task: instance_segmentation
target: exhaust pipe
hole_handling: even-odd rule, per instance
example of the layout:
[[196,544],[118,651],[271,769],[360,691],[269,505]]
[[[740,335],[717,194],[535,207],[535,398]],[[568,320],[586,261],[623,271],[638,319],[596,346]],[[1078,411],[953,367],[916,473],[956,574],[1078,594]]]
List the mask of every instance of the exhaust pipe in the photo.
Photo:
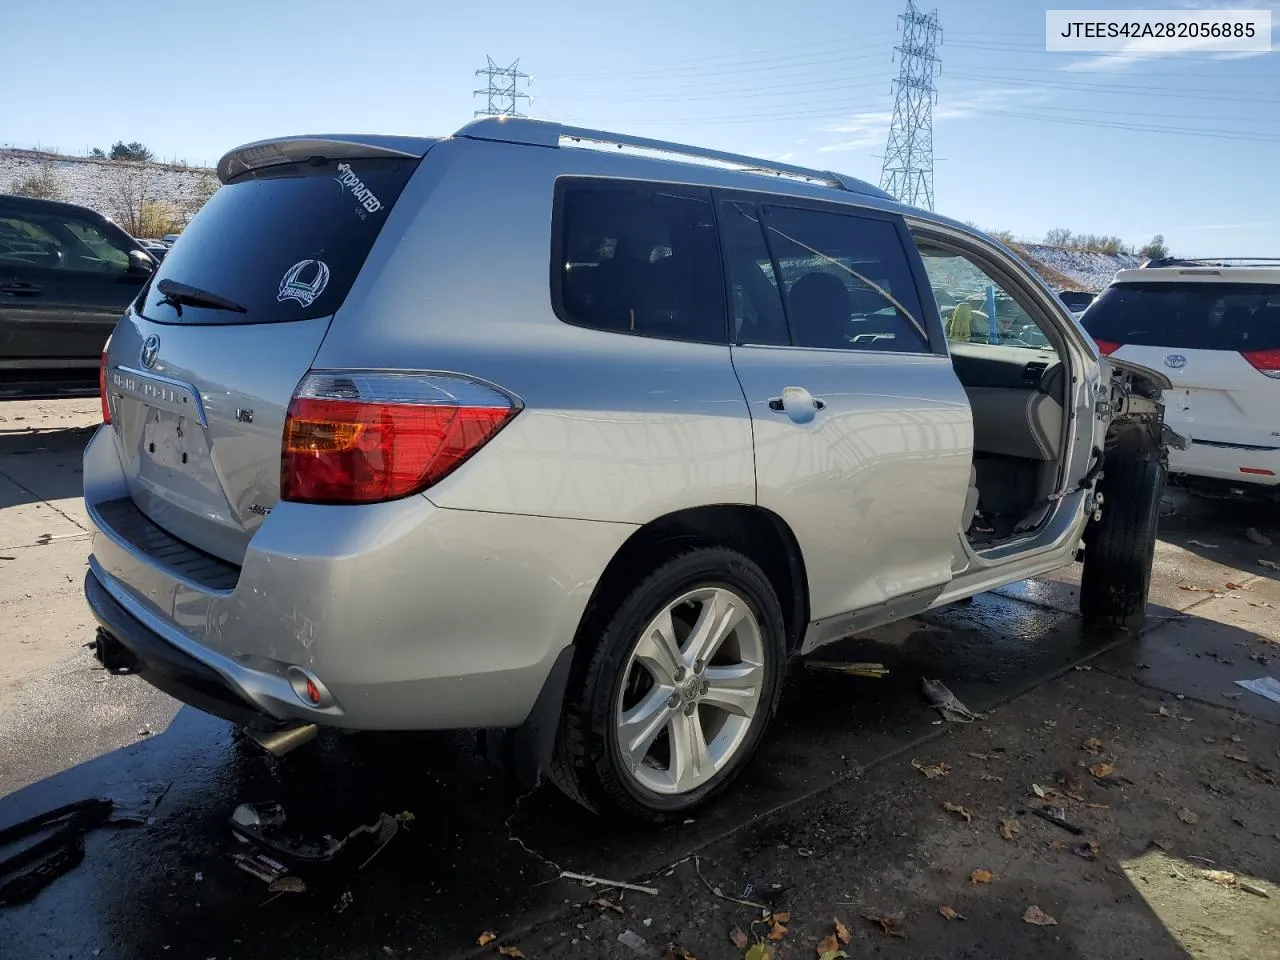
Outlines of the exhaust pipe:
[[313,723],[301,723],[284,729],[266,732],[246,728],[245,733],[274,757],[281,757],[314,739],[318,731],[317,725]]

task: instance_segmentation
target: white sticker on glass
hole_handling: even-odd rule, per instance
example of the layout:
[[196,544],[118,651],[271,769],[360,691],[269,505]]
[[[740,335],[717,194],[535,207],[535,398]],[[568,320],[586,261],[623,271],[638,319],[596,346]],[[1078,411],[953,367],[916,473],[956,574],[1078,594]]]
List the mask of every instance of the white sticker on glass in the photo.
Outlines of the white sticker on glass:
[[283,276],[279,286],[278,301],[294,300],[306,308],[322,295],[329,281],[330,273],[328,266],[322,261],[307,259],[294,264]]
[[335,178],[368,212],[375,213],[383,209],[383,204],[363,182],[347,162],[337,164],[339,176]]

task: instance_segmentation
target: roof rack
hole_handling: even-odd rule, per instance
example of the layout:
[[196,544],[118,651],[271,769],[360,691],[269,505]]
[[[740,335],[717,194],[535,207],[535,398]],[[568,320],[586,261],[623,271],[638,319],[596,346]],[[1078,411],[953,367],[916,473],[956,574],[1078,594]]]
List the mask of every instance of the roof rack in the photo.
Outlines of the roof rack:
[[455,137],[558,148],[564,142],[632,148],[728,166],[743,172],[782,176],[884,199],[893,199],[891,195],[870,184],[847,175],[688,145],[561,124],[557,122],[510,116],[492,116],[476,119],[457,131]]
[[1229,257],[1207,258],[1186,258],[1164,257],[1149,260],[1142,264],[1142,268],[1155,268],[1176,266],[1199,267],[1248,267],[1253,266],[1264,267],[1276,265],[1280,265],[1280,257]]

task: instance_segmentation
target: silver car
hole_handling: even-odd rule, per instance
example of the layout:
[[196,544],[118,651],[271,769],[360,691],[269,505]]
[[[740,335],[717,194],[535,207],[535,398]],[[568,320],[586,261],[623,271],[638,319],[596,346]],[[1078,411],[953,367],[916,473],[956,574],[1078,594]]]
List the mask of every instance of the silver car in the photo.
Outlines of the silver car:
[[[222,187],[192,221],[116,328],[103,361],[103,423],[85,452],[83,494],[96,530],[85,593],[99,623],[98,656],[195,706],[244,725],[280,751],[325,726],[361,730],[482,729],[490,751],[530,781],[545,775],[592,810],[656,821],[682,815],[724,790],[749,760],[775,711],[788,662],[834,640],[1083,559],[1082,610],[1091,619],[1133,628],[1142,622],[1166,458],[1159,374],[1104,358],[1049,288],[1004,247],[963,224],[899,204],[877,188],[842,175],[540,121],[484,118],[443,139],[339,136],[288,137],[233,149],[218,164]],[[972,306],[1000,302],[976,325]]]

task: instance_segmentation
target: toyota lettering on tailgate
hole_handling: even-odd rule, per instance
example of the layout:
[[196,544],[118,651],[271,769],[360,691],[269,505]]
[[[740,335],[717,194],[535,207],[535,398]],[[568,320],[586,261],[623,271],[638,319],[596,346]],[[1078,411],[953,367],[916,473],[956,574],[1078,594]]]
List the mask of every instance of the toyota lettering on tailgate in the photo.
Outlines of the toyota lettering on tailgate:
[[191,385],[155,375],[147,375],[128,367],[119,367],[112,371],[111,383],[114,390],[132,396],[145,402],[150,406],[187,416],[193,416],[201,426],[207,426],[204,409],[199,396]]

